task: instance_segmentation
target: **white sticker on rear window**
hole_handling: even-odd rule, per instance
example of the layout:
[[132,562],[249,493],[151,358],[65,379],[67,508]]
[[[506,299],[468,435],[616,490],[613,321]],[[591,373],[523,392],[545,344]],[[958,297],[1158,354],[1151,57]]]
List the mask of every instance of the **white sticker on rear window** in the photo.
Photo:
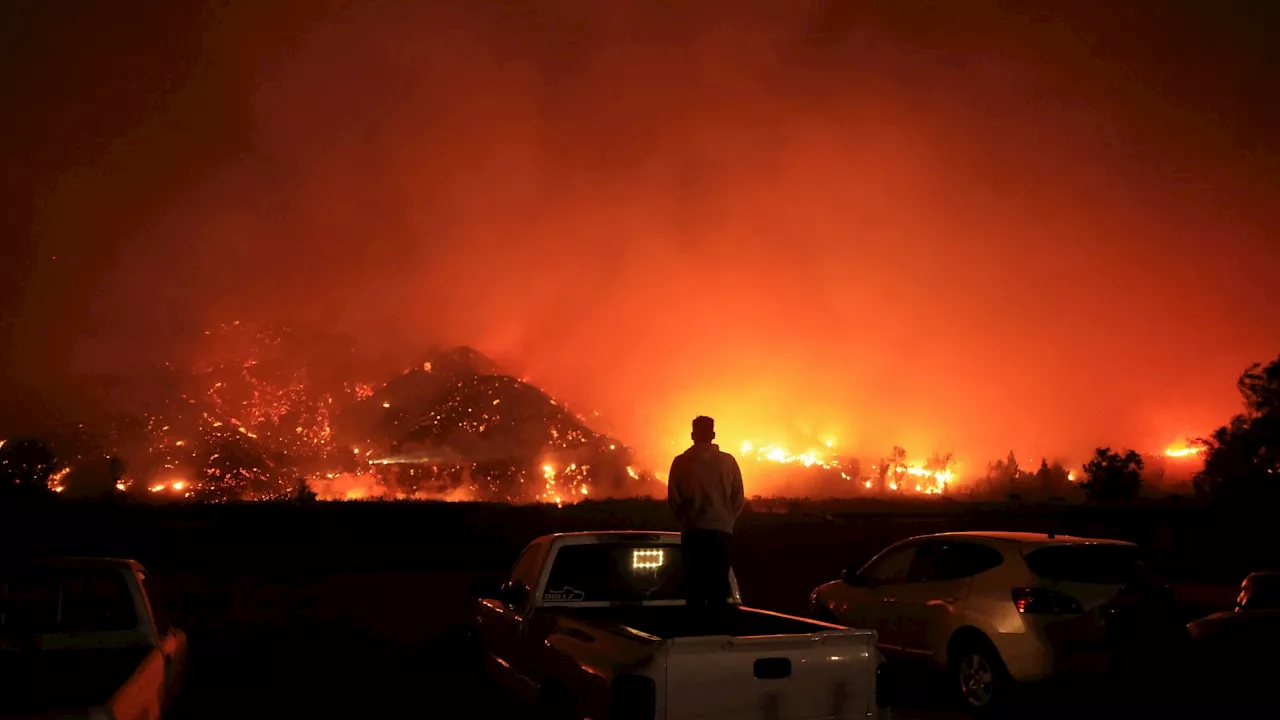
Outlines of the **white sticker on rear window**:
[[585,596],[583,592],[567,586],[560,591],[545,591],[543,598],[544,601],[557,601],[578,602],[583,601]]

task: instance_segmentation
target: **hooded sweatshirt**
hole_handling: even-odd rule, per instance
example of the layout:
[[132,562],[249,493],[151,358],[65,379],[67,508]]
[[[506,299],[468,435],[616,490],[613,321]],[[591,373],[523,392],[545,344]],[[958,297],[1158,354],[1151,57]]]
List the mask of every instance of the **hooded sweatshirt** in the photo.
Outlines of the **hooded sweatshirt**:
[[719,445],[711,443],[697,443],[673,460],[668,478],[668,501],[675,516],[683,530],[715,530],[732,534],[736,518],[745,505],[742,476],[737,462],[731,454],[720,451]]

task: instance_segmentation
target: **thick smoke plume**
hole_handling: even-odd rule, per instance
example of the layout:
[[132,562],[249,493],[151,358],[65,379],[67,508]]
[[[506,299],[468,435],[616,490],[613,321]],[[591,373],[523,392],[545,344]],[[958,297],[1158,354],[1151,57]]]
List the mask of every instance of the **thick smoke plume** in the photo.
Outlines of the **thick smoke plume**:
[[[691,416],[713,414],[728,447],[748,440],[800,449],[829,439],[846,453],[880,458],[898,444],[922,455],[954,451],[979,465],[1014,448],[1025,456],[1079,456],[1107,441],[1151,449],[1212,426],[1232,411],[1231,381],[1245,364],[1275,352],[1263,329],[1280,291],[1263,279],[1280,258],[1264,238],[1277,224],[1263,189],[1276,172],[1274,135],[1257,135],[1264,112],[1232,103],[1222,87],[1260,76],[1206,39],[1196,73],[1172,64],[1171,38],[1195,21],[1159,9],[1100,22],[1090,10],[1026,11],[1016,4],[827,2],[483,2],[221,3],[200,17],[147,26],[175,67],[89,161],[65,168],[43,192],[35,223],[39,257],[12,326],[11,376],[32,388],[64,373],[122,373],[166,359],[189,363],[206,350],[182,342],[193,329],[241,319],[347,333],[368,353],[402,358],[433,344],[473,346],[583,411],[599,411],[609,433],[664,459],[684,445]],[[1192,81],[1212,75],[1220,93]]]

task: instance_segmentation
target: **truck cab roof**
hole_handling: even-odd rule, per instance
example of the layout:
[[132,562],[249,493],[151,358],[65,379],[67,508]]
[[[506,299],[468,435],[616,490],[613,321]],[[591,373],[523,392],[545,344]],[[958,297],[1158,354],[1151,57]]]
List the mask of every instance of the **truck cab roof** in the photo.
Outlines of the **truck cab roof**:
[[587,531],[556,533],[545,535],[535,539],[533,543],[552,542],[561,541],[565,544],[592,543],[627,541],[641,541],[668,544],[678,544],[681,540],[681,534],[677,532],[665,531],[648,531],[620,530],[618,531]]
[[143,566],[135,560],[121,558],[77,556],[39,557],[23,559],[20,563],[29,565],[68,566],[94,568],[132,569],[138,571],[144,571]]

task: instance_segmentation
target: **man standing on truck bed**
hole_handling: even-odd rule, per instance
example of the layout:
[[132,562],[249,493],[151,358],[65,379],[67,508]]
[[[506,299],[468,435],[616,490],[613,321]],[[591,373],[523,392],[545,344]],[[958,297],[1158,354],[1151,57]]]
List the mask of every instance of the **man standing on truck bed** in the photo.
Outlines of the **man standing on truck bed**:
[[692,446],[673,460],[668,478],[668,502],[682,530],[682,548],[685,583],[684,592],[688,605],[705,609],[719,609],[725,605],[729,595],[730,547],[735,522],[745,503],[742,476],[735,458],[715,444],[714,419],[700,415],[692,421]]

